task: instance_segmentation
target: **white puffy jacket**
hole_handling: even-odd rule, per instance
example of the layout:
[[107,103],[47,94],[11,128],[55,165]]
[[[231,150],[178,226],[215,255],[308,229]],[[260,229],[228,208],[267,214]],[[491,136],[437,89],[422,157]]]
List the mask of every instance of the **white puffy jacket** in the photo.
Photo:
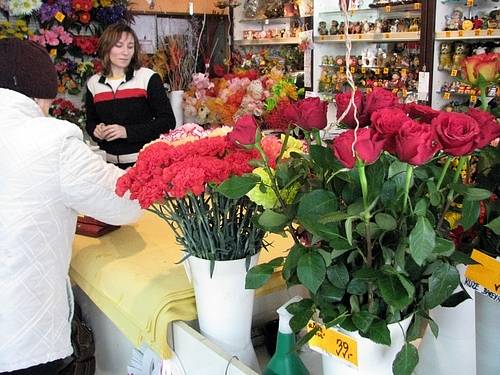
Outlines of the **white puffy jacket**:
[[124,198],[117,197],[114,192],[115,181],[124,171],[106,163],[92,152],[82,141],[82,133],[77,126],[68,122],[44,117],[36,103],[30,98],[11,90],[0,89],[0,372],[25,368],[66,357],[72,353],[70,338],[70,321],[72,314],[72,300],[68,277],[68,272],[75,229],[77,213],[82,213],[111,224],[126,224],[137,220],[141,211],[136,203]]

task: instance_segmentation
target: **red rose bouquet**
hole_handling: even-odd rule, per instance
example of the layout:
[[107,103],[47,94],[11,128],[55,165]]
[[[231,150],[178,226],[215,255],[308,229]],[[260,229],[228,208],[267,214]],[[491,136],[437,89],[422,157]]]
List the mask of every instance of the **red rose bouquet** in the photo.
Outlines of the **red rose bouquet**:
[[[265,152],[259,135],[252,149],[258,151],[263,161],[250,176],[256,177],[250,187],[247,175],[231,179],[232,190],[240,190],[261,206],[263,210],[256,220],[263,229],[278,233],[287,232],[296,240],[286,258],[252,268],[247,275],[247,287],[257,288],[266,281],[277,263],[283,265],[283,275],[288,285],[302,284],[309,290],[310,297],[287,307],[294,316],[290,323],[294,331],[300,331],[312,318],[329,327],[336,326],[346,331],[355,331],[361,336],[383,345],[391,345],[390,324],[406,321],[405,343],[394,359],[392,371],[397,375],[412,373],[418,361],[417,349],[410,343],[422,334],[421,323],[427,321],[436,335],[437,327],[428,314],[429,310],[440,305],[451,307],[469,297],[464,290],[453,293],[461,284],[456,265],[466,260],[466,255],[456,251],[449,225],[445,217],[452,210],[459,212],[462,222],[477,222],[481,202],[490,200],[491,192],[477,186],[464,184],[460,177],[470,155],[500,136],[500,126],[492,116],[479,110],[472,110],[465,114],[440,112],[418,104],[400,105],[393,93],[375,89],[370,95],[346,93],[337,97],[338,115],[350,129],[335,138],[331,144],[320,139],[319,130],[326,125],[326,112],[307,108],[313,103],[303,101],[296,111],[290,108],[291,123],[305,134],[306,152],[296,149],[285,159],[286,151],[293,139],[287,134],[270,159]],[[315,328],[304,338],[305,342],[315,334]]]

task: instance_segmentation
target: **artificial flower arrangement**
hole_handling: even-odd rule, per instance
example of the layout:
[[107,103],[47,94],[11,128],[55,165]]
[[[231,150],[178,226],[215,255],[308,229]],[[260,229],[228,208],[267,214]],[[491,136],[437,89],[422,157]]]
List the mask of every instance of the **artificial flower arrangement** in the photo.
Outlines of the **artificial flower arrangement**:
[[0,21],[0,39],[8,38],[13,37],[23,40],[29,38],[33,33],[28,27],[26,21],[22,19],[19,19],[14,22],[4,21]]
[[[438,335],[438,327],[429,315],[429,310],[439,305],[453,307],[468,297],[464,289],[454,292],[461,284],[456,265],[467,261],[467,255],[456,251],[445,216],[451,206],[460,211],[463,220],[474,220],[476,213],[469,208],[490,199],[491,191],[462,183],[460,176],[468,156],[500,135],[500,126],[492,115],[478,110],[471,110],[468,114],[440,112],[418,104],[400,105],[396,96],[382,89],[376,89],[366,96],[358,92],[337,95],[338,116],[343,124],[352,127],[328,143],[321,140],[319,130],[326,127],[326,107],[317,100],[306,99],[289,110],[286,115],[289,126],[280,148],[271,157],[262,150],[264,138],[259,131],[244,142],[247,148],[259,152],[260,160],[252,163],[256,168],[252,173],[231,178],[219,187],[219,191],[241,191],[232,198],[247,196],[263,209],[254,219],[265,230],[277,233],[288,233],[295,241],[287,256],[252,268],[247,275],[247,287],[256,288],[265,283],[277,265],[283,266],[283,275],[288,285],[302,284],[310,292],[310,297],[287,307],[293,316],[290,323],[293,330],[298,333],[312,318],[328,327],[338,327],[345,331],[354,331],[378,344],[391,345],[390,324],[412,319],[405,331],[405,343],[393,360],[393,374],[411,374],[418,361],[418,351],[411,342],[422,335],[422,322],[427,322],[434,334]],[[283,158],[291,133],[303,133],[308,152],[292,152],[289,157]],[[307,341],[317,332],[317,326],[304,337],[303,342]],[[245,132],[244,124],[237,123],[234,131]],[[352,97],[356,106],[344,104]],[[455,168],[450,167],[457,158],[458,162]]]
[[56,98],[52,103],[49,109],[49,115],[59,119],[68,121],[77,125],[81,128],[84,129],[86,119],[85,116],[85,111],[77,108],[74,105],[71,101],[61,98]]
[[184,115],[193,118],[200,124],[212,123],[233,126],[236,119],[247,114],[260,117],[276,108],[281,101],[296,101],[303,91],[299,91],[289,78],[284,77],[283,72],[277,69],[273,69],[267,74],[261,77],[256,70],[238,70],[234,73],[226,74],[222,77],[210,79],[207,74],[199,73],[193,75],[191,86],[184,96]]

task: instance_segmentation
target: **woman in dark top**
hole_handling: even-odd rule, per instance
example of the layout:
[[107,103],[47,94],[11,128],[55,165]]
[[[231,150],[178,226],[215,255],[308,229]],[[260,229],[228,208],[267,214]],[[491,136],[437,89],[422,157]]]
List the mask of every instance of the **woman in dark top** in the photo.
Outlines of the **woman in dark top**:
[[102,72],[91,77],[87,83],[86,105],[87,115],[86,129],[89,134],[107,154],[107,161],[112,163],[122,168],[127,168],[136,162],[138,153],[145,144],[157,138],[175,127],[175,118],[159,75],[150,69],[140,67],[139,58],[139,44],[137,36],[127,24],[115,24],[108,27],[101,36],[99,42],[99,56],[102,62],[103,68]]

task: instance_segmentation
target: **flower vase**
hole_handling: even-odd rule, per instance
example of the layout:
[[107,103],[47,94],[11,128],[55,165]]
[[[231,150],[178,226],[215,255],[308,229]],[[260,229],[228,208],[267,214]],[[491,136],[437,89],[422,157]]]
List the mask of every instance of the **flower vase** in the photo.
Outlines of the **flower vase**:
[[183,97],[184,91],[182,90],[175,90],[168,93],[168,97],[175,117],[176,123],[176,128],[177,128],[183,125],[184,121],[183,116]]
[[361,337],[357,332],[352,332],[339,330],[344,334],[354,338],[357,342],[358,356],[358,369],[352,367],[342,360],[328,355],[322,355],[323,375],[330,375],[336,374],[347,375],[385,375],[392,374],[392,364],[397,354],[403,346],[405,341],[404,334],[411,323],[412,315],[400,322],[388,325],[391,338],[391,346],[378,344],[366,338]]
[[480,293],[475,293],[476,321],[476,351],[477,375],[494,375],[498,374],[500,367],[500,357],[498,354],[498,344],[500,341],[500,324],[498,324],[498,318],[500,315],[500,304],[498,300],[494,300]]
[[[438,306],[430,311],[430,317],[435,321],[439,328],[439,333],[437,339],[428,327],[419,347],[419,353],[420,359],[415,371],[415,375],[425,375],[431,373],[441,374],[447,373],[459,375],[476,375],[476,357],[475,342],[476,338],[475,323],[475,310],[474,299],[468,299],[457,306],[450,308]],[[459,271],[462,282],[465,282],[465,266],[460,265],[456,267]],[[465,285],[468,294],[474,298],[474,290]],[[458,292],[462,288],[457,288],[454,292]]]
[[[246,265],[246,259],[223,261],[215,261],[215,266],[212,277],[210,277],[210,261],[192,256],[190,256],[184,263],[189,278],[194,288],[200,330],[203,335],[229,354],[236,357],[242,362],[257,372],[260,372],[258,361],[251,340],[251,330],[255,290],[245,289]],[[257,264],[258,254],[251,257],[249,268]]]

